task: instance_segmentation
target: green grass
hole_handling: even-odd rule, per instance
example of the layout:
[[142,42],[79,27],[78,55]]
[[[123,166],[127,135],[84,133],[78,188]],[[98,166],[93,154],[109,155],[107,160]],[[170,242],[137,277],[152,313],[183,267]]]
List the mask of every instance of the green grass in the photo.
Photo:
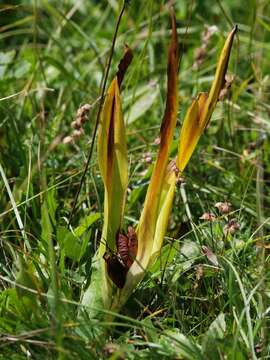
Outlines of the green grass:
[[[269,281],[270,179],[270,101],[270,6],[267,1],[234,1],[230,0],[176,1],[175,7],[181,54],[179,90],[180,104],[178,131],[187,108],[198,91],[207,91],[212,80],[217,57],[232,24],[238,24],[239,32],[233,47],[229,70],[235,77],[227,98],[218,104],[209,127],[203,136],[177,190],[164,248],[157,262],[149,269],[144,280],[112,323],[89,318],[80,305],[81,294],[91,280],[91,261],[100,240],[102,226],[103,188],[97,164],[95,150],[72,220],[73,235],[66,227],[88,153],[97,109],[100,83],[104,71],[121,2],[116,0],[102,1],[28,1],[0,3],[0,296],[0,359],[232,359],[270,359],[269,325],[270,303]],[[123,108],[127,125],[130,168],[130,179],[125,224],[137,225],[149,178],[149,165],[143,154],[153,163],[157,148],[154,142],[158,135],[165,103],[167,50],[170,25],[166,2],[150,0],[143,2],[133,0],[127,8],[121,22],[109,76],[109,81],[115,73],[126,42],[134,50],[134,59],[126,77],[123,92]],[[71,124],[80,105],[86,103],[93,104],[83,135],[73,145],[64,144],[62,140],[72,132]],[[201,64],[194,66],[196,50],[203,45],[202,34],[205,28],[214,25],[218,28],[206,45],[206,52]],[[230,214],[221,215],[214,204],[227,199],[232,205]],[[233,234],[225,236],[224,229],[234,217],[241,227]],[[214,213],[217,219],[212,223],[199,218],[206,212]]]

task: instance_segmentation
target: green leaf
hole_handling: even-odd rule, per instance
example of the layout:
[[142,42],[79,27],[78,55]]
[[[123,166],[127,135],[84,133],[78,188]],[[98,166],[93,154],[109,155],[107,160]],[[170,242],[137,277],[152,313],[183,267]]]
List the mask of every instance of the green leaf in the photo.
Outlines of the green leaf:
[[149,110],[155,102],[159,93],[159,88],[155,85],[149,85],[145,87],[144,86],[143,91],[142,90],[140,96],[138,96],[132,105],[127,111],[128,116],[127,121],[128,124],[130,124],[137,120]]
[[220,353],[219,349],[221,345],[221,340],[223,340],[225,336],[226,332],[226,328],[225,315],[224,313],[220,313],[217,317],[211,324],[203,339],[203,351],[205,355],[209,357],[209,359],[217,360],[220,359]]
[[56,199],[56,189],[55,187],[48,191],[47,194],[47,198],[46,196],[48,210],[50,217],[50,219],[53,225],[57,224],[56,223],[55,214],[56,216],[56,210],[58,205]]
[[0,52],[0,79],[4,76],[6,69],[8,65],[13,59],[16,53],[15,50],[11,50],[11,51],[4,52]]
[[175,357],[182,359],[189,360],[203,360],[204,358],[200,346],[191,341],[190,339],[176,329],[172,330],[168,330],[164,332],[160,339],[160,343],[164,346],[169,346],[169,351],[173,353]]
[[109,299],[110,298],[106,295],[111,293],[111,291],[108,287],[109,283],[106,281],[104,281],[105,269],[105,264],[104,260],[97,255],[93,259],[91,271],[91,284],[86,290],[83,294],[81,302],[84,308],[79,312],[81,317],[84,310],[85,310],[90,318],[96,318],[102,315],[101,310],[105,308],[105,309],[110,307]]
[[57,240],[64,255],[70,258],[75,261],[79,261],[85,252],[87,246],[88,240],[87,243],[85,238],[82,240],[77,236],[73,233],[69,231],[66,227],[62,226],[61,226],[57,228]]
[[175,272],[172,278],[172,282],[176,282],[183,271],[190,269],[200,254],[200,249],[198,245],[194,242],[190,240],[187,239],[184,243],[181,248],[181,252],[180,263],[176,265],[175,270]]
[[158,272],[163,270],[165,266],[169,266],[173,261],[175,257],[179,251],[180,245],[179,247],[179,242],[174,242],[174,244],[167,244],[163,246],[160,250],[160,253],[155,262],[149,267],[148,271],[152,273]]
[[74,234],[78,237],[82,236],[88,229],[92,225],[97,221],[100,219],[100,213],[93,213],[83,218],[80,222],[79,226],[74,230]]
[[226,329],[225,315],[224,313],[220,313],[217,317],[211,324],[207,332],[206,336],[209,337],[209,336],[216,339],[223,339],[225,335]]
[[73,79],[73,77],[72,73],[67,71],[65,66],[61,62],[54,58],[50,56],[44,56],[43,58],[44,62],[48,63],[49,64],[62,73],[65,77],[65,78],[69,79]]

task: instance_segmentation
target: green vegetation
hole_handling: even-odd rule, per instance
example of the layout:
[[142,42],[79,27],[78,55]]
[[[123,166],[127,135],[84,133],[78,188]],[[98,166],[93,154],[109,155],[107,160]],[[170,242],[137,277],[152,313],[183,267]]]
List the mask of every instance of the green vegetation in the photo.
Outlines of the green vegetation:
[[[100,85],[105,72],[117,20],[122,5],[122,1],[27,0],[0,4],[0,298],[0,359],[265,359],[270,358],[270,283],[269,266],[270,192],[269,100],[270,86],[269,70],[270,56],[270,4],[266,1],[175,1],[180,60],[178,83],[178,109],[176,129],[171,150],[171,158],[176,157],[180,130],[187,110],[198,93],[208,91],[214,78],[216,63],[227,36],[235,23],[239,29],[234,41],[225,84],[209,125],[203,135],[183,175],[176,185],[173,206],[163,246],[156,260],[145,269],[144,279],[138,285],[119,313],[104,309],[102,317],[93,316],[98,309],[82,305],[82,299],[94,273],[96,252],[102,242],[104,189],[95,146],[78,201],[74,203],[87,159],[100,100]],[[159,147],[160,124],[165,108],[167,88],[166,70],[168,46],[171,36],[168,2],[149,0],[142,2],[134,0],[128,2],[120,24],[106,89],[114,78],[126,43],[132,49],[134,57],[123,82],[121,94],[127,141],[129,181],[123,223],[126,233],[129,225],[137,227]],[[104,280],[96,290],[104,291]],[[69,226],[70,214],[75,204],[74,212]]]

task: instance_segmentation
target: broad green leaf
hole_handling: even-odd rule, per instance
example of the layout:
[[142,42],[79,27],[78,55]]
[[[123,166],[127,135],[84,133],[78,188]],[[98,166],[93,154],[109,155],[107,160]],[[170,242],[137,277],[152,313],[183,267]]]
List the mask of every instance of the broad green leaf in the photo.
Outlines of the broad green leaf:
[[208,330],[204,336],[202,344],[204,354],[210,358],[208,359],[220,359],[220,350],[218,345],[222,343],[221,342],[224,338],[226,334],[226,329],[225,314],[221,312],[211,324]]
[[51,221],[51,215],[49,211],[48,210],[47,200],[46,197],[41,207],[41,230],[42,228],[41,234],[41,238],[47,243],[48,243],[52,236],[53,229]]
[[176,265],[175,269],[174,274],[171,279],[172,284],[173,283],[177,282],[183,271],[186,271],[191,268],[194,263],[200,255],[201,254],[201,250],[197,244],[193,241],[187,239],[181,247],[179,262],[180,263]]
[[[51,65],[52,66],[65,76],[66,79],[73,79],[73,72],[68,72],[66,68],[66,65],[62,63],[56,59],[50,56],[44,56],[44,62]],[[48,68],[48,65],[45,67]]]
[[111,290],[108,286],[110,285],[104,276],[105,274],[105,265],[103,259],[98,256],[95,256],[92,263],[91,283],[90,285],[83,294],[81,302],[90,318],[94,318],[99,316],[99,312],[103,309],[110,308],[110,304],[108,304],[109,295],[111,294]]
[[88,231],[85,234],[86,228],[84,228],[82,235],[78,236],[74,233],[70,232],[66,227],[62,226],[61,226],[57,228],[57,240],[59,244],[61,250],[64,254],[64,256],[68,257],[74,260],[75,261],[79,261],[84,254],[86,250],[90,235]]
[[176,329],[174,330],[167,330],[163,332],[160,339],[160,343],[164,346],[168,346],[169,350],[172,354],[173,359],[176,355],[178,359],[196,360],[203,360],[204,358],[200,346],[196,344],[190,339],[180,332],[180,331]]
[[211,337],[216,339],[220,339],[224,338],[226,330],[225,314],[224,313],[220,313],[217,317],[211,324],[207,332],[207,336],[211,336]]
[[32,311],[36,310],[38,297],[32,290],[36,291],[38,293],[43,291],[40,279],[38,277],[36,274],[34,265],[33,265],[32,261],[25,260],[20,254],[17,261],[18,270],[16,274],[16,283],[17,285],[16,289],[18,296],[23,303],[27,311]]
[[151,265],[150,266],[148,270],[151,273],[155,273],[161,271],[163,271],[165,266],[170,266],[180,249],[179,242],[175,242],[174,244],[169,243],[160,248],[158,257],[156,257],[156,261]]
[[57,223],[55,218],[57,206],[56,197],[56,193],[55,188],[54,188],[47,192],[41,207],[41,226],[42,230],[41,237],[48,243],[50,238],[51,238],[53,230],[53,226]]
[[81,245],[80,247],[79,239],[71,232],[66,228],[66,227],[62,226],[57,229],[57,239],[60,246],[61,251],[63,251],[65,256],[66,256],[76,261],[77,260],[79,259],[80,251]]
[[126,133],[122,112],[120,93],[120,87],[127,69],[132,59],[132,51],[126,46],[124,58],[119,62],[118,71],[109,88],[104,102],[100,119],[98,138],[98,161],[100,170],[104,185],[104,220],[101,240],[99,248],[94,260],[92,279],[90,286],[84,293],[82,299],[82,304],[89,306],[102,303],[104,308],[110,308],[113,297],[113,292],[116,288],[107,274],[105,261],[102,257],[108,249],[112,252],[116,250],[116,238],[119,231],[122,227],[122,223],[125,205],[126,193],[128,182],[128,161],[127,156]]
[[46,195],[48,210],[50,217],[50,219],[53,225],[57,224],[56,223],[55,214],[56,216],[56,210],[58,205],[56,199],[56,190],[57,189],[53,188],[51,190],[47,192],[47,197]]
[[74,234],[79,237],[83,235],[88,228],[98,220],[100,219],[100,213],[94,213],[92,214],[91,214],[82,219],[82,220],[79,225],[74,231]]
[[141,202],[145,196],[147,191],[147,187],[149,183],[149,180],[151,176],[153,169],[153,165],[151,165],[147,170],[147,171],[140,181],[136,186],[133,185],[134,188],[129,196],[128,206],[131,208],[134,208],[138,202]]

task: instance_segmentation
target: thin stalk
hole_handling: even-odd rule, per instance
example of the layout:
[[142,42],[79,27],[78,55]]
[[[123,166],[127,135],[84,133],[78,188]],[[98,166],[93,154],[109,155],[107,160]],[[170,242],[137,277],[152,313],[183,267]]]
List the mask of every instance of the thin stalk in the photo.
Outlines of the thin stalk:
[[82,175],[78,189],[76,193],[75,198],[70,215],[69,219],[68,226],[70,225],[73,217],[77,201],[83,184],[88,168],[92,157],[94,146],[96,136],[103,104],[107,81],[111,64],[115,46],[117,36],[122,16],[126,7],[127,1],[125,0],[123,4],[116,24],[111,47],[105,72],[101,85],[100,100],[93,132],[92,138],[88,155],[84,170]]
[[[266,283],[265,279],[266,275],[266,253],[264,235],[264,227],[263,225],[265,221],[264,210],[265,185],[264,184],[264,145],[265,139],[264,141],[265,134],[261,133],[258,137],[257,141],[260,146],[258,150],[257,163],[256,186],[256,200],[258,219],[257,217],[258,229],[258,234],[260,238],[260,243],[262,246],[258,248],[257,253],[258,275],[260,279],[262,279],[261,285],[259,289],[259,302],[258,300],[259,313],[262,319],[262,324],[260,332],[260,340],[262,344],[262,357],[266,356],[269,337],[267,329],[266,320],[262,314],[264,314],[267,306],[266,289]],[[255,60],[255,74],[259,87],[255,99],[255,108],[256,112],[260,117],[261,113],[259,105],[260,101],[266,101],[265,92],[263,81],[263,71],[265,59],[263,47],[256,53]],[[254,27],[254,39],[260,39],[262,42],[265,41],[265,29],[261,27],[259,21],[260,14],[267,13],[267,9],[269,5],[262,1],[257,1],[255,6]]]

